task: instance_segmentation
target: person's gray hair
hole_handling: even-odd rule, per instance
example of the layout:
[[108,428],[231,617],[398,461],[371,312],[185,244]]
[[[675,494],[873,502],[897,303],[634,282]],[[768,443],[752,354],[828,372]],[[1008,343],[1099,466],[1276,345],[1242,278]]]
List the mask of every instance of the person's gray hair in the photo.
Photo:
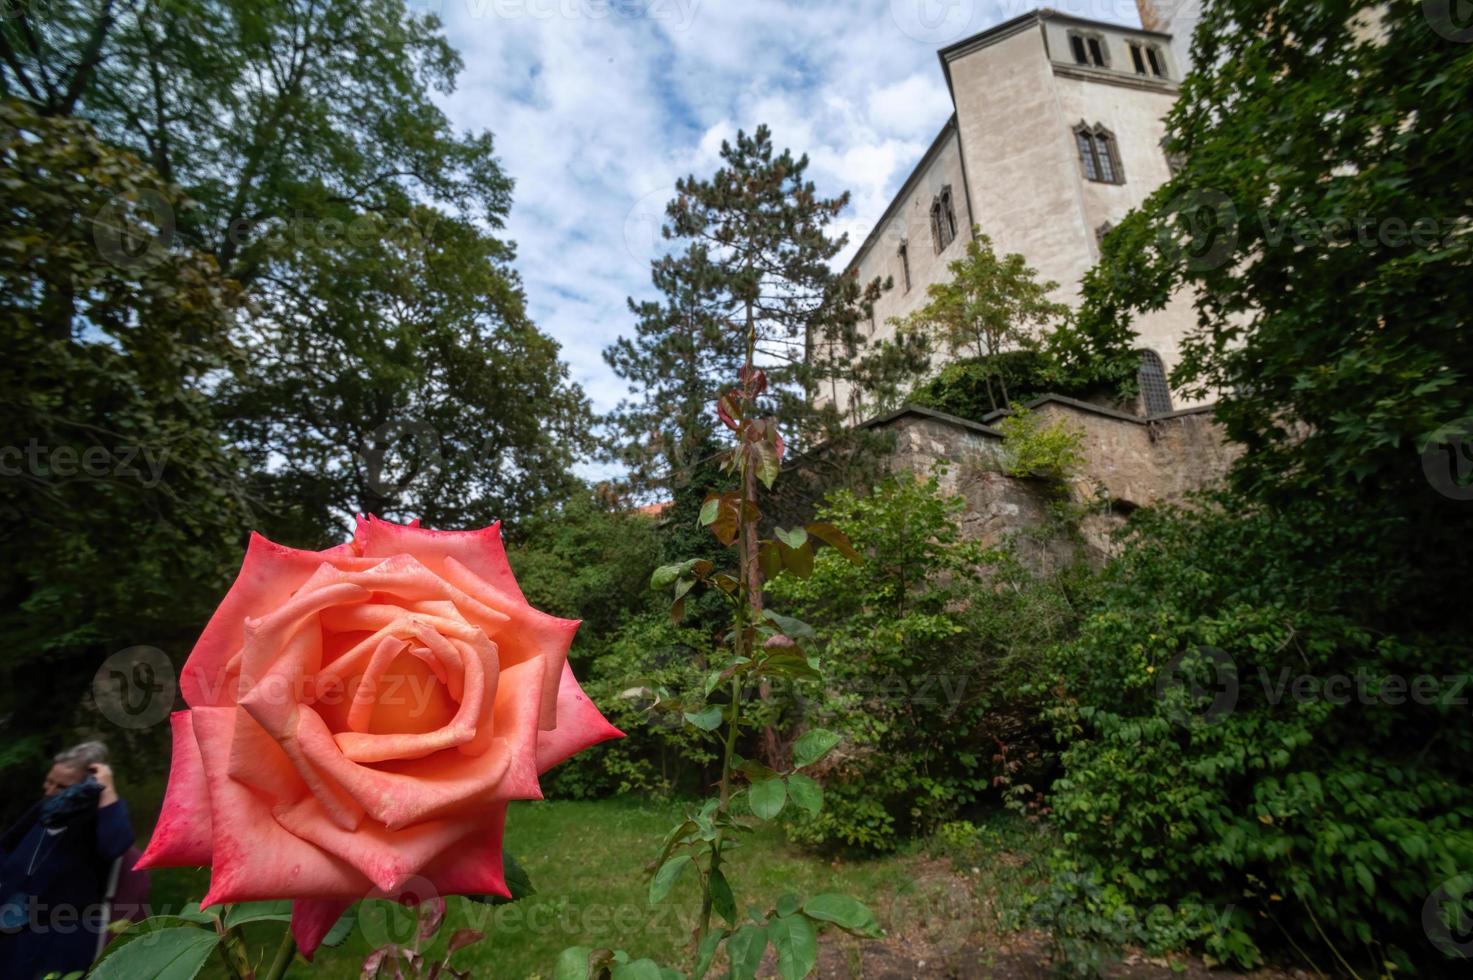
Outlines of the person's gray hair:
[[53,763],[84,771],[93,765],[106,763],[108,758],[108,749],[102,741],[89,741],[78,744],[55,755]]

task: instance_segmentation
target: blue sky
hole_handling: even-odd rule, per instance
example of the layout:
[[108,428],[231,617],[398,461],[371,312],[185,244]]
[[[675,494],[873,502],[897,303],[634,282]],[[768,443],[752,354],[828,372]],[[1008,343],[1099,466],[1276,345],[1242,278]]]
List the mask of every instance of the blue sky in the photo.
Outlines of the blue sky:
[[[852,0],[819,4],[762,0],[408,0],[412,8],[438,13],[466,65],[457,90],[443,101],[456,126],[494,131],[500,159],[517,184],[507,232],[518,243],[518,262],[534,319],[563,345],[564,356],[598,410],[607,410],[628,392],[602,361],[601,350],[632,325],[625,298],[651,295],[647,265],[659,246],[659,222],[677,177],[714,171],[722,138],[766,121],[777,143],[811,158],[810,175],[824,194],[851,191],[851,206],[841,222],[855,248],[952,111],[936,56],[936,49],[1033,8],[1026,0]],[[1139,25],[1133,0],[1060,0],[1053,8],[1087,18]]]

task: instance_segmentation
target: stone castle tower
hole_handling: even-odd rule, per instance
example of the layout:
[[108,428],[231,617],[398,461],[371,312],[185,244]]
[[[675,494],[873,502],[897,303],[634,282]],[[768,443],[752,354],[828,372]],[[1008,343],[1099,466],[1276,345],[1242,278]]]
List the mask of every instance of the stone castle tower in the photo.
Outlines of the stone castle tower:
[[[1059,284],[1052,298],[1076,307],[1081,277],[1099,258],[1100,243],[1111,227],[1170,178],[1175,163],[1163,149],[1164,118],[1177,96],[1199,0],[1139,0],[1144,28],[1127,28],[1039,8],[939,50],[938,57],[955,110],[855,255],[849,269],[863,281],[890,276],[895,285],[878,300],[868,333],[880,340],[894,334],[890,319],[903,317],[925,303],[928,285],[949,280],[948,264],[962,255],[976,225],[1000,253],[1020,252],[1042,278]],[[1170,388],[1165,377],[1180,358],[1180,341],[1196,324],[1190,297],[1178,294],[1164,309],[1142,315],[1135,324],[1141,350],[1141,397],[1134,413],[1050,395],[1031,406],[1046,423],[1059,422],[1082,434],[1083,465],[1071,489],[1076,497],[1105,503],[1083,528],[1088,545],[1104,551],[1109,529],[1134,507],[1173,501],[1223,475],[1235,454],[1211,418],[1211,405],[1192,402]],[[967,499],[963,527],[974,537],[989,542],[1048,523],[1050,489],[1007,474],[996,415],[973,421],[912,407],[855,424],[896,435],[894,465],[920,472],[947,461],[947,490]],[[849,394],[841,386],[833,397],[845,405]]]

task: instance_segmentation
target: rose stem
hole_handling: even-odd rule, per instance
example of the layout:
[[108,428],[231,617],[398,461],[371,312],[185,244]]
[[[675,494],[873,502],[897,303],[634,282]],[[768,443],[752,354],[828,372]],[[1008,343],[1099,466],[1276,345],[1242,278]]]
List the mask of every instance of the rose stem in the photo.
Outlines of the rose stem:
[[288,924],[278,948],[273,961],[263,980],[281,980],[284,976],[288,967],[292,960],[296,950],[296,945],[290,924]]

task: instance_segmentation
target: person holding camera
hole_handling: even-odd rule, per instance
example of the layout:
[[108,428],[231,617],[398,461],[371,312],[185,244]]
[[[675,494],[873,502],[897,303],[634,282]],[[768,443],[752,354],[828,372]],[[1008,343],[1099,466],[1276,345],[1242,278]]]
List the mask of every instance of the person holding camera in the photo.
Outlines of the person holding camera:
[[84,742],[57,755],[43,783],[43,796],[0,840],[0,976],[8,980],[32,980],[49,972],[86,971],[100,949],[109,917],[106,903],[118,872],[117,862],[135,842],[127,807],[117,794],[104,743]]

